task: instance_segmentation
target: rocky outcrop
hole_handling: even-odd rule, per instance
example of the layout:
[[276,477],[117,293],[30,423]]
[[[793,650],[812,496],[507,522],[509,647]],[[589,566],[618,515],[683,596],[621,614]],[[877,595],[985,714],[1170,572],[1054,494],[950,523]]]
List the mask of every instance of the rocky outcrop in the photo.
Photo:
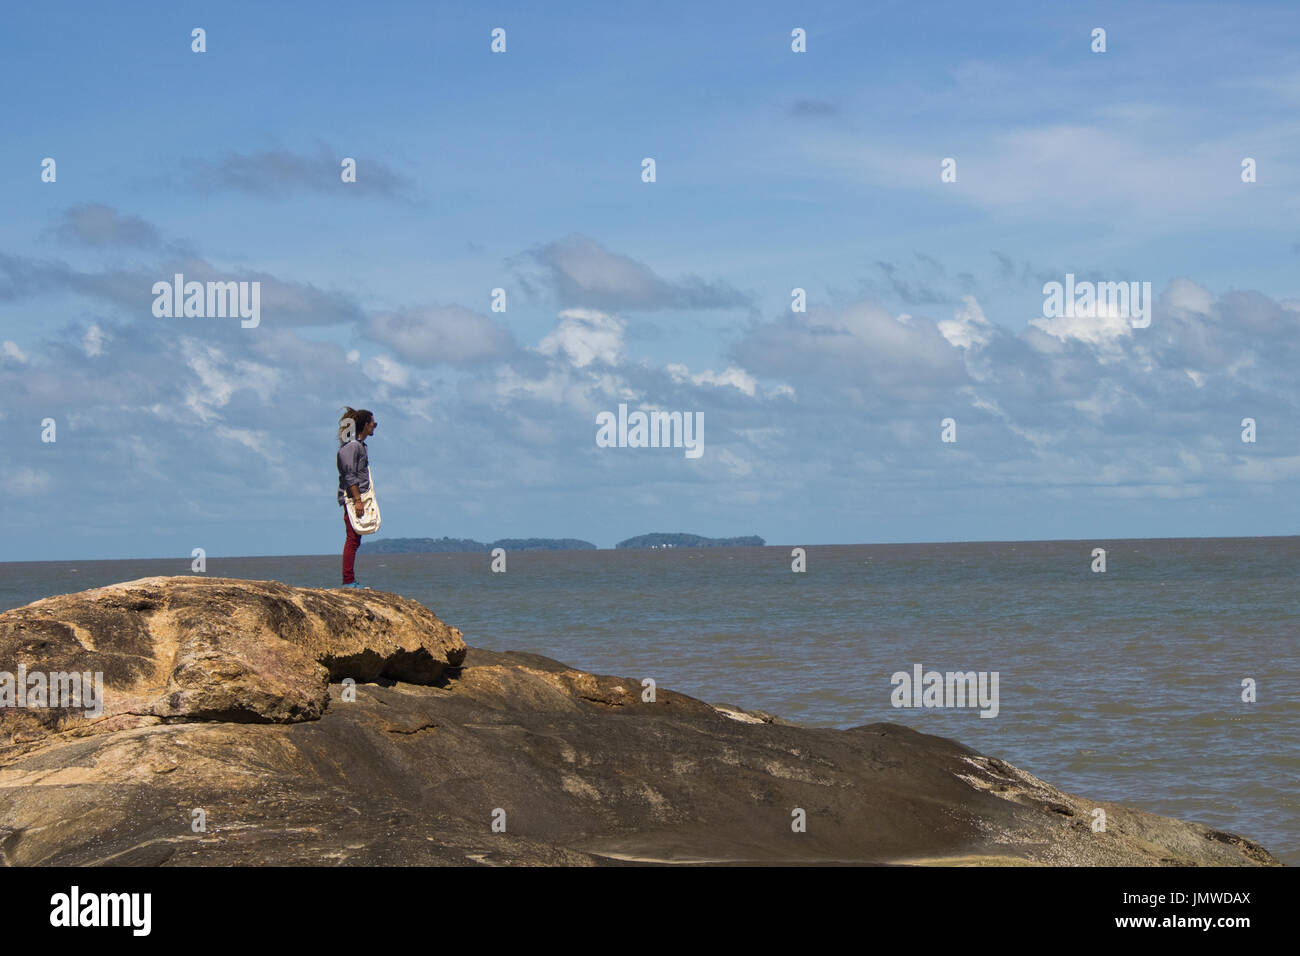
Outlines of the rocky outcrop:
[[[263,582],[192,578],[155,578],[43,601],[0,615],[0,669],[103,670],[108,690],[105,716],[8,714],[0,747],[0,858],[16,865],[547,864],[864,862],[933,864],[1242,865],[1277,863],[1262,847],[1234,834],[1065,793],[1023,771],[948,740],[887,723],[842,730],[799,727],[740,707],[717,707],[661,688],[645,701],[640,680],[587,674],[541,656],[466,649],[458,633],[417,603],[378,591],[316,591]],[[1091,829],[1096,808],[1106,810],[1105,831]]]
[[216,578],[176,577],[146,579],[48,599],[0,615],[0,670],[15,671],[19,663],[45,673],[103,674],[104,712],[87,716],[87,707],[0,708],[0,742],[20,743],[52,731],[109,732],[150,723],[184,720],[289,723],[320,718],[327,704],[329,681],[347,678],[369,682],[384,678],[430,684],[462,661],[467,650],[458,630],[446,626],[419,603],[382,592],[293,588],[279,583]]

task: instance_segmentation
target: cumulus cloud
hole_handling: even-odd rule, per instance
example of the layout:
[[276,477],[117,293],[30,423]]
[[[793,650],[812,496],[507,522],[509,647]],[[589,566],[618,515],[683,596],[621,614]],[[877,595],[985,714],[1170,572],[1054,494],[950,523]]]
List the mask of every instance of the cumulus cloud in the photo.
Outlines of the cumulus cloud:
[[[902,514],[919,489],[946,496],[970,487],[1034,489],[1074,496],[1085,486],[1113,499],[1180,501],[1251,483],[1296,481],[1290,450],[1299,446],[1300,395],[1292,369],[1300,359],[1300,309],[1252,291],[1216,294],[1186,278],[1161,289],[1149,327],[1108,336],[1094,327],[992,321],[973,294],[950,306],[899,315],[870,300],[780,314],[741,329],[717,362],[652,361],[637,353],[626,318],[594,307],[563,308],[551,328],[523,348],[490,317],[450,305],[367,314],[354,305],[367,346],[326,340],[300,326],[265,324],[253,335],[173,322],[162,336],[153,317],[89,318],[39,338],[0,346],[0,385],[9,419],[36,421],[61,409],[59,455],[39,468],[62,488],[65,426],[78,436],[77,489],[110,498],[124,479],[121,462],[129,459],[161,484],[165,508],[224,515],[231,488],[258,482],[282,507],[303,509],[304,488],[331,504],[330,442],[340,403],[374,408],[402,448],[384,487],[419,501],[420,475],[435,471],[447,477],[436,492],[449,507],[499,500],[514,476],[541,495],[576,494],[594,502],[607,487],[632,488],[648,500],[680,501],[684,495],[781,511],[806,500],[810,486],[829,507],[856,509],[865,499]],[[708,424],[704,465],[688,473],[674,456],[602,454],[594,442],[594,415],[619,404],[704,413]],[[78,273],[73,282],[103,303],[115,302],[123,274]],[[17,288],[37,272],[70,267],[9,258]],[[1261,443],[1242,445],[1237,424],[1248,415],[1260,420]],[[957,445],[940,444],[939,423],[950,416],[960,424]],[[412,535],[456,532],[430,517]],[[535,514],[542,498],[524,497],[518,515]]]
[[137,216],[123,215],[111,207],[98,203],[85,203],[69,207],[60,218],[56,230],[59,237],[66,241],[88,246],[129,247],[147,249],[157,248],[162,245],[162,237],[156,226]]
[[474,364],[507,358],[517,348],[509,333],[490,318],[466,308],[453,305],[380,312],[368,316],[362,328],[363,336],[391,348],[399,358],[416,365],[457,364]]
[[547,286],[560,307],[585,307],[610,312],[673,309],[723,309],[749,306],[750,298],[720,279],[709,281],[690,274],[672,282],[660,277],[646,265],[628,256],[610,251],[594,240],[582,235],[571,235],[533,249],[520,258],[540,269],[542,283]]
[[218,411],[229,404],[235,390],[247,389],[254,393],[262,403],[268,403],[276,392],[279,376],[274,368],[255,362],[234,358],[218,347],[187,338],[181,342],[181,350],[189,369],[194,373],[195,379],[185,393],[185,404],[203,423],[218,421]]
[[537,350],[546,355],[564,355],[574,366],[585,367],[594,361],[607,365],[618,365],[623,353],[626,324],[623,320],[598,310],[586,309],[570,309],[560,312],[560,321],[554,330],[542,339]]
[[83,271],[59,260],[37,260],[0,253],[0,301],[34,298],[44,295],[72,292],[119,309],[124,315],[161,323],[179,320],[153,318],[154,283],[173,282],[175,274],[183,274],[185,282],[234,281],[259,282],[262,325],[328,325],[359,321],[364,313],[353,297],[338,291],[320,289],[312,284],[284,279],[267,272],[223,268],[199,257],[166,258],[151,267],[119,268]]
[[883,394],[897,387],[910,394],[916,389],[949,387],[969,381],[961,357],[932,321],[896,316],[871,302],[860,302],[843,308],[784,315],[773,321],[756,324],[731,349],[739,364],[754,374],[779,380],[835,382]]
[[400,388],[406,388],[410,383],[410,372],[399,363],[386,356],[381,355],[370,358],[365,365],[365,371],[371,378],[383,384]]
[[[189,161],[191,185],[203,191],[237,191],[260,197],[279,197],[293,191],[304,191],[351,197],[376,197],[388,199],[407,199],[411,188],[410,180],[376,157],[357,154],[318,143],[314,153],[277,149],[247,153],[229,152],[217,160],[198,159]],[[343,183],[341,178],[343,158],[356,159],[356,182]]]
[[963,306],[954,313],[954,319],[939,321],[937,325],[938,330],[950,344],[965,349],[977,348],[989,343],[993,334],[993,329],[975,298],[968,295],[962,298]]
[[757,380],[743,369],[732,366],[719,373],[709,370],[692,375],[686,365],[674,363],[667,366],[666,370],[675,382],[689,381],[697,385],[710,385],[722,387],[732,387],[751,397],[756,396],[758,385]]
[[1211,316],[1214,303],[1214,296],[1209,290],[1184,277],[1179,277],[1172,280],[1161,295],[1161,305],[1167,311],[1183,317],[1194,315]]
[[1132,334],[1131,318],[1123,313],[1115,306],[1090,310],[1089,314],[1032,319],[1030,324],[1063,342],[1074,340],[1098,347],[1110,347],[1119,339]]

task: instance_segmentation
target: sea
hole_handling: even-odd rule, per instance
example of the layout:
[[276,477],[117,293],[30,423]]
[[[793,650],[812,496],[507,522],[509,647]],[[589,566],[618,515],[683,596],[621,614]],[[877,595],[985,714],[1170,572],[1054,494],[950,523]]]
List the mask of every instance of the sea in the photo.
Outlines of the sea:
[[[367,555],[364,543],[357,561],[358,581],[420,601],[462,631],[471,646],[538,653],[587,671],[643,680],[711,702],[761,710],[807,725],[841,728],[892,720],[1002,758],[1069,792],[1227,829],[1257,841],[1288,865],[1300,863],[1300,537],[1240,538],[803,546],[803,572],[791,547],[508,552],[505,572],[493,572],[489,553]],[[194,574],[189,556],[174,559],[0,563],[0,610],[41,598],[148,576]],[[997,674],[997,716],[982,717],[978,706],[925,707],[901,693],[894,675],[912,674],[929,671]],[[206,575],[279,581],[305,587],[336,587],[340,580],[340,556],[208,557]]]

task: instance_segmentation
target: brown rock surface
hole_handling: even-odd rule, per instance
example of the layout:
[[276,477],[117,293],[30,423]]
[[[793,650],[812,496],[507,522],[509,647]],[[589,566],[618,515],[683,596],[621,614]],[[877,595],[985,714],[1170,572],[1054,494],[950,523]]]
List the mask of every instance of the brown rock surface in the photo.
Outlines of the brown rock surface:
[[[588,674],[533,654],[465,650],[459,634],[417,603],[378,591],[314,591],[265,582],[191,578],[155,578],[43,601],[0,615],[0,671],[20,657],[30,668],[104,670],[117,716],[98,720],[8,714],[0,747],[0,860],[9,864],[257,865],[262,864],[611,864],[635,862],[1179,865],[1265,865],[1277,863],[1261,846],[1236,835],[1062,792],[1027,773],[951,741],[882,722],[845,731],[795,726],[758,712],[716,707],[660,688],[654,702],[642,701],[640,680]],[[1094,834],[1089,823],[1096,806],[1107,811],[1107,831]],[[355,699],[325,677],[356,677]],[[794,809],[806,812],[807,832],[791,831]],[[505,833],[492,828],[504,813]]]
[[321,591],[268,582],[196,577],[157,577],[46,599],[0,615],[0,668],[14,673],[19,662],[34,670],[103,673],[104,714],[87,718],[84,709],[0,709],[0,743],[40,737],[47,730],[99,732],[176,719],[287,723],[320,718],[328,701],[328,682],[349,677],[366,682],[382,678],[429,683],[463,660],[466,648],[458,630],[446,626],[420,604],[385,592],[362,590]]

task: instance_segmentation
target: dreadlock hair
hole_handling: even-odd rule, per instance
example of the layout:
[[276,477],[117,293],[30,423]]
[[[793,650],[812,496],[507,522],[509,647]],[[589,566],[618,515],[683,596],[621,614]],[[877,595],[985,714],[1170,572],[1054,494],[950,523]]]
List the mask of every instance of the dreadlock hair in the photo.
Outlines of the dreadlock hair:
[[373,413],[367,409],[356,410],[346,405],[340,419],[338,435],[340,444],[344,444],[352,438],[358,437],[373,418]]

